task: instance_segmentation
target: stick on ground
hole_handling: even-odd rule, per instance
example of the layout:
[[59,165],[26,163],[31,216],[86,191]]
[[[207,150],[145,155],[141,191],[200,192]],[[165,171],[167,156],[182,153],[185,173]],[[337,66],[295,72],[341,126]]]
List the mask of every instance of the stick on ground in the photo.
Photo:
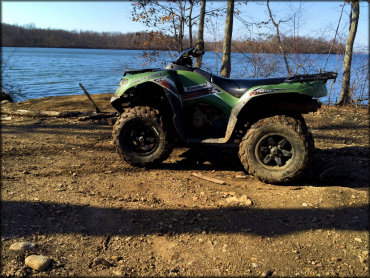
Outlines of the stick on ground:
[[207,177],[197,173],[192,173],[192,175],[205,180],[215,183],[223,185],[226,185],[226,182],[221,180],[209,177]]
[[100,109],[98,107],[89,94],[81,83],[79,83],[79,85],[82,89],[86,95],[92,103],[97,113],[101,113]]

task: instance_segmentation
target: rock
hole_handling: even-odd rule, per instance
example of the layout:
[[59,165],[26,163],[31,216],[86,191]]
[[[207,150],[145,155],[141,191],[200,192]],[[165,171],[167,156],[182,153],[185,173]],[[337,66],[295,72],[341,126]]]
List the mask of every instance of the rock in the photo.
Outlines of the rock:
[[49,257],[41,255],[31,255],[25,258],[25,265],[31,268],[36,270],[41,271],[45,270],[50,264],[51,263],[51,259]]
[[243,195],[239,198],[239,202],[240,202],[247,206],[251,206],[252,205],[252,201],[245,195]]
[[112,258],[111,256],[112,260],[117,262],[122,260],[123,258],[120,256],[112,256]]
[[251,206],[253,204],[251,200],[245,195],[243,195],[239,198],[235,197],[236,196],[228,197],[224,200],[228,203],[238,203],[244,206]]
[[252,265],[255,269],[256,268],[259,266],[257,263],[252,263]]
[[117,269],[113,271],[113,274],[118,276],[122,276],[124,273],[122,269]]
[[32,249],[34,249],[36,246],[37,245],[30,242],[15,242],[17,243],[13,243],[9,248],[9,250],[20,251],[24,251]]
[[354,238],[355,241],[361,243],[362,243],[362,239],[360,238]]
[[268,277],[272,275],[274,271],[272,270],[267,270],[263,272],[262,272],[260,276],[263,277]]
[[224,200],[228,203],[238,202],[239,199],[237,197],[233,196],[234,197],[229,197]]
[[308,207],[308,204],[306,203],[302,203],[303,208],[304,207]]
[[108,267],[114,266],[113,265],[113,264],[105,259],[100,257],[98,257],[94,259],[91,264],[92,267],[96,266],[101,265]]

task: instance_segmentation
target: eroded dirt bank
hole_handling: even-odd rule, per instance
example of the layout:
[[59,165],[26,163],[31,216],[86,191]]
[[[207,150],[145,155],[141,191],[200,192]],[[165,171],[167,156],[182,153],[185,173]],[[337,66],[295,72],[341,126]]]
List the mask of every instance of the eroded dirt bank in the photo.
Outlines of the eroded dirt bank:
[[[318,113],[304,116],[314,136],[316,144],[315,159],[307,176],[299,183],[282,186],[261,183],[244,174],[237,157],[237,148],[176,148],[171,156],[160,168],[147,170],[131,167],[120,160],[111,143],[111,127],[107,121],[80,121],[74,118],[32,118],[2,115],[1,128],[2,163],[1,176],[2,185],[1,234],[1,275],[6,276],[22,275],[87,276],[133,275],[138,276],[326,276],[368,276],[369,223],[368,218],[368,177],[369,147],[367,110],[325,107]],[[6,105],[22,109],[49,110],[93,110],[85,96],[41,99]],[[47,270],[40,272],[25,266],[24,258],[31,254],[41,254],[53,259]],[[12,243],[26,241],[37,244],[36,248],[25,251],[8,250]],[[109,95],[93,95],[102,111],[113,111],[109,105]],[[193,172],[225,181],[226,185],[217,184],[192,176]]]

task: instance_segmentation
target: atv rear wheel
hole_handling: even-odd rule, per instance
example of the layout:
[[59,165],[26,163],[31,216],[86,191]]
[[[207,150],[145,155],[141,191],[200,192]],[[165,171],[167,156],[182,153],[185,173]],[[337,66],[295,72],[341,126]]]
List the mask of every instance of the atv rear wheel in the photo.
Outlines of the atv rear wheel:
[[246,171],[253,175],[262,181],[272,183],[286,183],[300,178],[309,164],[314,143],[312,136],[307,127],[302,117],[297,118],[285,116],[275,116],[260,120],[254,124],[247,132],[239,146],[239,157]]
[[127,108],[120,116],[116,122],[113,129],[113,140],[117,151],[122,159],[134,166],[151,166],[159,163],[167,159],[173,149],[173,136],[169,136],[169,131],[167,122],[157,109],[145,106],[136,106],[138,107]]

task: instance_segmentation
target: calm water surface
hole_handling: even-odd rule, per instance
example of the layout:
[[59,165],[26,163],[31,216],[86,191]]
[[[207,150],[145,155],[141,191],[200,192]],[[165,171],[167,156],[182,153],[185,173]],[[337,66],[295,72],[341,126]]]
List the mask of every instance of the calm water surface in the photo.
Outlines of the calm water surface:
[[[140,50],[113,50],[46,48],[20,48],[2,47],[2,61],[5,66],[2,78],[4,83],[10,83],[20,88],[24,96],[21,100],[50,96],[84,94],[78,84],[82,83],[91,94],[113,93],[126,69],[137,69],[151,67],[162,67],[174,59],[167,53],[161,53],[157,61],[149,61],[142,58],[144,51]],[[238,53],[232,53],[232,77],[238,78],[242,77],[247,78],[253,77],[254,67],[248,61],[252,54],[243,55]],[[343,57],[335,55],[330,55],[326,71],[339,71],[339,77],[333,87],[333,91],[337,93],[340,87],[341,79],[341,65]],[[216,75],[220,64],[220,55],[208,51],[203,57],[204,67]],[[310,61],[310,67],[312,74],[325,64],[327,55],[301,55]],[[368,64],[368,54],[358,54],[353,57],[354,74]],[[286,76],[280,55],[273,55],[281,68],[270,77]],[[331,80],[327,86],[330,90]]]

